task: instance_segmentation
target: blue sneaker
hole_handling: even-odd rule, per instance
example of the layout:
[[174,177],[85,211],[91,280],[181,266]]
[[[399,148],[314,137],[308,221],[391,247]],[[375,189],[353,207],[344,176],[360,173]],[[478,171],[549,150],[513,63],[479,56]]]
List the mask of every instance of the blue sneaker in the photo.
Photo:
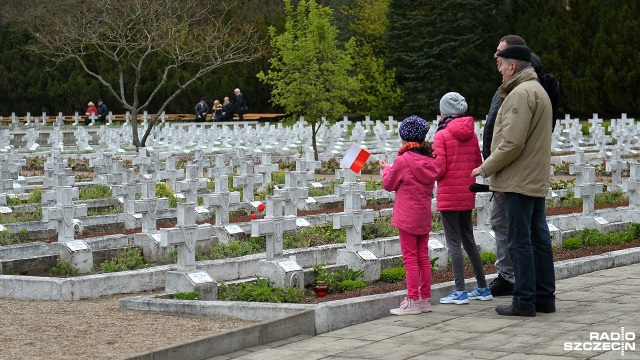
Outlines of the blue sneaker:
[[451,294],[447,296],[440,299],[440,303],[443,304],[468,304],[469,302],[468,296],[466,291],[456,291],[454,290]]
[[468,299],[475,300],[479,300],[483,301],[492,300],[493,298],[490,288],[486,287],[485,288],[481,288],[475,287],[474,290],[468,293]]

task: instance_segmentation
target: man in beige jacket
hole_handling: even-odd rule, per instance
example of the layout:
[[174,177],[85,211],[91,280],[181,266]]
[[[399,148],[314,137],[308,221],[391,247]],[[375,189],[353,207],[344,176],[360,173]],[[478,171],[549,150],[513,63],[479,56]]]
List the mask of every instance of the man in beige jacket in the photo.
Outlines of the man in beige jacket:
[[502,315],[515,316],[536,316],[536,311],[550,313],[555,311],[555,279],[550,235],[546,221],[545,198],[549,185],[549,176],[552,116],[551,102],[546,92],[537,80],[537,76],[531,65],[531,51],[524,45],[515,45],[498,52],[499,69],[503,77],[503,83],[499,89],[499,94],[503,101],[496,118],[490,155],[481,166],[472,171],[471,176],[491,177],[490,190],[504,193],[506,202],[508,222],[508,250],[514,265],[515,280],[512,305],[498,306],[495,311]]

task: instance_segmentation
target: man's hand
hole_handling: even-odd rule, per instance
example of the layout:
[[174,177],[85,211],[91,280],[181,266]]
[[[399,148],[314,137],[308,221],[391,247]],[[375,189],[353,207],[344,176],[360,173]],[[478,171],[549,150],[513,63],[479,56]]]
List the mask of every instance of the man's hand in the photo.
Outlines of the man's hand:
[[475,178],[473,177],[481,176],[482,170],[482,168],[480,167],[476,167],[478,168],[473,169],[471,173],[470,177]]

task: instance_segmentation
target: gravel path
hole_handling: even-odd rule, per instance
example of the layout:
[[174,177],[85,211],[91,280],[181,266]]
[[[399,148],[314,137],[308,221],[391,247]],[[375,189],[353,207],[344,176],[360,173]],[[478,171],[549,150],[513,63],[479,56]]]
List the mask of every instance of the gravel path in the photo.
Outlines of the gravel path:
[[119,359],[138,353],[234,329],[250,324],[246,321],[237,319],[217,319],[166,315],[119,308],[118,300],[131,294],[89,300],[71,301],[24,301],[0,299],[0,355],[0,359],[45,359],[49,360],[62,359]]

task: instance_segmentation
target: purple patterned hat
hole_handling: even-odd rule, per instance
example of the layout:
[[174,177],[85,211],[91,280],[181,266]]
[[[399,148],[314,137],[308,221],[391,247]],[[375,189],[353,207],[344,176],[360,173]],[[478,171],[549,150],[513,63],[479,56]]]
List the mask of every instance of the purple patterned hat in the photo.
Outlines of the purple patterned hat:
[[430,127],[427,121],[417,116],[413,115],[403,120],[399,127],[399,134],[402,140],[409,142],[424,142]]

